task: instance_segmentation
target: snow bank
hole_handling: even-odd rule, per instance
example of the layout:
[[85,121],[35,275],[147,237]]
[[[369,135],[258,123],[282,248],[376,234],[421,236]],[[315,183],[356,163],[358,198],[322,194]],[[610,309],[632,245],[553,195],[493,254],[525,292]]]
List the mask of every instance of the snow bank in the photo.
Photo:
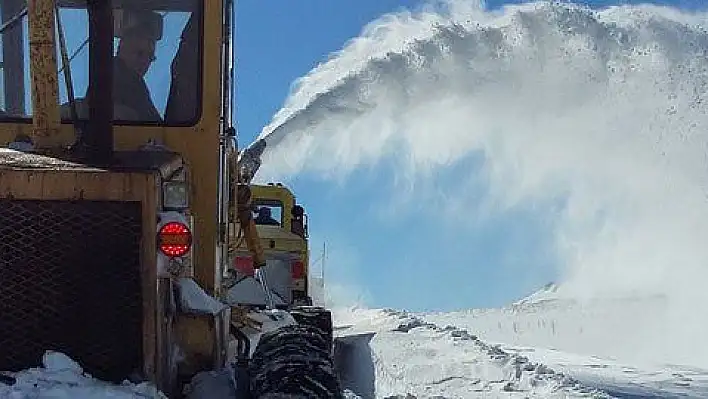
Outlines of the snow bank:
[[54,351],[47,351],[43,357],[43,367],[30,369],[15,373],[11,377],[15,379],[15,383],[9,386],[0,381],[0,399],[42,399],[46,398],[59,399],[100,399],[167,398],[153,386],[147,383],[139,384],[131,384],[127,382],[121,385],[117,385],[97,380],[84,373],[81,366],[65,355]]
[[509,398],[520,397],[552,398],[557,397],[608,397],[600,391],[583,386],[573,379],[543,365],[531,362],[525,357],[506,353],[498,347],[486,344],[466,330],[450,326],[444,327],[424,321],[407,313],[391,310],[373,310],[353,308],[347,310],[341,309],[334,313],[335,324],[350,327],[335,334],[340,335],[367,332],[376,332],[371,344],[375,373],[376,397],[405,397],[410,394],[414,397],[445,397],[484,398],[501,396]]
[[578,300],[565,297],[554,298],[550,292],[542,291],[504,308],[498,309],[475,309],[459,312],[420,314],[426,320],[436,323],[450,323],[473,330],[485,341],[527,347],[543,348],[590,356],[600,356],[633,364],[645,364],[654,366],[668,363],[688,365],[705,368],[708,364],[705,356],[708,352],[708,348],[694,344],[690,341],[680,342],[670,333],[680,327],[668,323],[672,310],[667,298],[659,295],[632,296]]
[[[496,343],[487,336],[484,322],[456,313],[420,316],[389,309],[367,309],[352,307],[336,309],[333,314],[336,336],[365,333],[375,333],[370,343],[371,353],[368,363],[354,366],[371,374],[377,398],[417,398],[421,397],[464,398],[573,398],[625,396],[654,398],[670,396],[708,397],[708,371],[669,365],[662,368],[644,368],[590,355],[579,355],[548,348]],[[167,398],[149,384],[132,384],[127,382],[117,385],[97,380],[86,374],[78,364],[61,353],[47,351],[43,358],[43,366],[0,377],[0,399],[139,398]],[[203,373],[194,378],[189,398],[235,398],[231,371]],[[514,317],[510,310],[487,310],[487,314],[504,314]],[[358,398],[361,392],[346,392],[346,398]],[[526,313],[528,317],[544,317],[538,314]],[[12,385],[3,382],[15,379]],[[516,316],[524,314],[517,309]],[[574,335],[567,333],[568,341]]]
[[418,314],[417,316],[429,323],[444,325],[448,323],[473,331],[484,341],[498,345],[507,352],[522,355],[572,376],[583,383],[621,397],[661,398],[666,397],[708,397],[708,368],[703,354],[706,350],[705,345],[697,344],[703,340],[677,342],[665,332],[673,326],[657,326],[657,320],[664,320],[667,312],[667,298],[663,296],[631,296],[588,299],[574,299],[566,295],[557,295],[564,287],[548,286],[502,309],[474,309],[461,312]]

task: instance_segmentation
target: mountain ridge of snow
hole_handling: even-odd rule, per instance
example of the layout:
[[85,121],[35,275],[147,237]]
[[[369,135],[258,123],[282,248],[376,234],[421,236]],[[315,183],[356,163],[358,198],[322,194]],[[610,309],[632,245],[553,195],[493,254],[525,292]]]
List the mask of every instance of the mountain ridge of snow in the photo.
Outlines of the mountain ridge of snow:
[[556,300],[559,298],[558,292],[559,286],[554,282],[549,282],[543,286],[543,287],[529,295],[518,300],[513,302],[511,306],[522,306],[528,304],[533,304],[545,301]]

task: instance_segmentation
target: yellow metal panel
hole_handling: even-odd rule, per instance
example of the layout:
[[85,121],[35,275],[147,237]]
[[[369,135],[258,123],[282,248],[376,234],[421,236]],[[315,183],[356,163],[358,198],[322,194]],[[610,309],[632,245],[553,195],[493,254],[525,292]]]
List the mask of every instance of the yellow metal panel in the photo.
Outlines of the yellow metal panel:
[[[142,249],[143,265],[142,269],[143,309],[144,313],[143,342],[144,371],[150,380],[155,381],[163,372],[162,368],[163,364],[160,360],[165,355],[157,345],[163,338],[164,331],[158,328],[158,324],[162,317],[161,307],[158,302],[157,275],[156,231],[157,217],[157,183],[155,175],[145,175],[144,186],[132,194],[138,198],[142,192],[142,216],[143,226]],[[123,179],[123,187],[137,188]],[[108,187],[107,192],[116,195],[115,187]],[[162,381],[158,381],[158,385],[162,385]],[[115,186],[121,185],[116,182]]]
[[195,253],[195,279],[208,292],[212,293],[217,285],[220,277],[216,266],[217,222],[217,202],[218,194],[220,109],[221,101],[220,78],[220,46],[222,9],[221,2],[209,0],[204,2],[203,85],[202,119],[198,127],[192,129],[176,128],[164,128],[165,144],[183,155],[191,173],[191,209],[194,213]]
[[[113,173],[98,171],[71,171],[63,170],[59,171],[15,170],[0,169],[0,197],[10,197],[18,199],[71,200],[134,201],[143,201],[146,195],[154,195],[156,186],[146,183],[146,177],[150,174],[128,173]],[[154,214],[154,202],[152,211]]]
[[[217,239],[217,203],[218,191],[220,108],[221,104],[220,69],[222,2],[218,0],[205,0],[203,27],[202,111],[200,120],[194,127],[131,126],[114,126],[114,143],[116,151],[135,149],[151,140],[166,144],[172,150],[181,153],[190,172],[190,201],[194,219],[194,251],[195,279],[209,292],[213,292],[220,278],[215,258]],[[155,250],[154,245],[155,228],[154,213],[157,202],[155,181],[146,182],[145,175],[111,174],[99,170],[78,172],[63,171],[60,180],[49,177],[52,172],[38,171],[0,171],[0,197],[9,194],[22,197],[51,199],[68,198],[131,200],[143,200],[144,222],[144,237],[154,244],[144,244],[143,257],[154,260],[144,266],[144,281],[144,290],[148,295],[144,307],[153,311],[158,307],[156,296],[157,290],[154,271]],[[73,137],[73,125],[66,123],[56,127],[58,119],[56,61],[54,55],[53,30],[44,29],[45,35],[33,37],[36,49],[48,47],[51,54],[46,64],[35,65],[41,58],[33,58],[33,93],[40,93],[34,104],[34,123],[48,128],[38,132],[51,139],[45,142],[52,145],[73,141],[59,138]],[[191,350],[186,357],[197,360],[197,367],[214,357],[214,322],[183,316],[178,322],[176,332]],[[154,314],[150,313],[154,321],[146,324],[145,337],[146,372],[150,376],[167,374],[159,360],[163,358],[162,347],[155,348],[156,333],[163,332]],[[20,133],[31,137],[34,129],[31,123],[0,123],[0,147],[8,144]],[[54,17],[54,9],[50,8],[43,20],[35,19],[32,23],[48,24]],[[30,0],[30,6],[45,5],[53,2]],[[38,71],[52,71],[45,75]],[[142,185],[134,182],[141,179]]]
[[36,148],[48,148],[63,144],[68,144],[71,137],[61,133],[59,129],[60,124],[58,104],[58,87],[54,32],[55,9],[53,0],[29,0],[28,5],[29,40],[31,62],[30,66],[33,94],[32,98],[34,113],[34,125],[32,133]]
[[[217,207],[216,200],[218,192],[220,107],[221,103],[220,76],[220,57],[222,5],[220,0],[209,0],[204,2],[203,38],[202,112],[200,122],[192,127],[134,126],[114,126],[114,143],[116,150],[129,150],[138,148],[152,139],[164,143],[173,150],[182,154],[187,165],[191,170],[191,201],[195,224],[195,278],[204,288],[212,292],[219,278],[215,264],[215,248],[217,241]],[[38,96],[49,105],[57,103],[56,62],[41,66],[53,72],[43,77],[50,83],[34,88],[35,93],[46,93]],[[28,123],[0,123],[0,146],[4,146],[13,141],[18,134],[32,136],[33,126]],[[37,114],[38,107],[35,103],[35,121],[47,124],[43,120],[51,121],[58,120],[58,106],[47,106],[47,116]],[[59,128],[59,137],[72,137],[74,133],[72,124],[64,123]],[[48,15],[54,16],[53,7]],[[40,23],[47,24],[46,18]],[[31,63],[35,65],[36,59]]]

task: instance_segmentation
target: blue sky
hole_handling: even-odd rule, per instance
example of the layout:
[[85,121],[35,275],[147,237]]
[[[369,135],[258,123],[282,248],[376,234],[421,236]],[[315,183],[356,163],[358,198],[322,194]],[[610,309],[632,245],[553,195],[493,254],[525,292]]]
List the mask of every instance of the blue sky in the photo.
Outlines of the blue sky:
[[[448,226],[432,217],[433,211],[424,215],[405,213],[381,217],[379,210],[389,204],[386,191],[379,188],[389,182],[377,172],[363,171],[354,174],[344,182],[335,184],[311,176],[294,178],[292,187],[310,214],[313,258],[317,257],[323,241],[327,243],[329,254],[325,277],[329,283],[349,285],[356,290],[364,290],[366,303],[371,306],[404,308],[414,310],[446,310],[504,305],[529,293],[556,277],[553,257],[546,252],[551,239],[549,230],[540,216],[522,210],[487,220],[482,225],[469,226],[462,214],[458,225]],[[281,106],[293,81],[306,73],[360,32],[364,25],[385,13],[416,6],[422,2],[411,0],[341,1],[317,0],[281,2],[247,0],[237,2],[237,120],[241,146],[248,145]],[[652,1],[692,9],[702,7],[700,0]],[[620,4],[616,1],[597,0],[583,2],[595,6]],[[502,4],[519,2],[488,1],[488,7],[495,8]]]

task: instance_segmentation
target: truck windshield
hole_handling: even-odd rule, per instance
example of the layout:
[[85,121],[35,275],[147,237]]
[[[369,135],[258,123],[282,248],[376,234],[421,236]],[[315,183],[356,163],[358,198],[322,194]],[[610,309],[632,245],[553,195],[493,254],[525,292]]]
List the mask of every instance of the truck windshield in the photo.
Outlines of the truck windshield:
[[[114,19],[114,123],[119,124],[150,124],[188,126],[196,124],[201,114],[201,75],[202,0],[112,0]],[[0,121],[31,121],[32,113],[28,27],[27,0],[0,0],[0,18],[5,29],[0,36],[1,55],[0,94]],[[79,119],[87,119],[90,100],[89,57],[89,24],[86,0],[58,0],[59,21],[63,36],[65,52],[69,60],[66,67],[62,61],[62,36],[56,35],[60,111],[63,123],[71,123],[72,115],[68,93],[73,92]],[[70,71],[70,87],[65,76],[65,67]]]
[[282,205],[279,201],[271,200],[261,200],[263,199],[253,201],[254,207],[254,220],[256,225],[261,225],[282,226]]

